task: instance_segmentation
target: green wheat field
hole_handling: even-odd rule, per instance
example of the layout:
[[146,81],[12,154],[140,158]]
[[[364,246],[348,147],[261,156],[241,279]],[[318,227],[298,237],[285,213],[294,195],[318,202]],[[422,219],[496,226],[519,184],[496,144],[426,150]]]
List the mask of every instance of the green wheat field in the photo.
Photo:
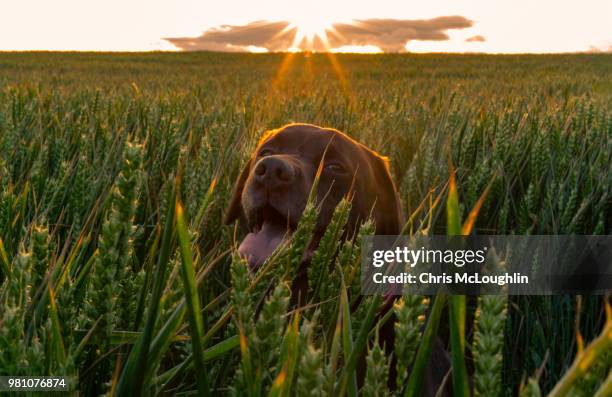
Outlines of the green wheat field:
[[[309,269],[311,300],[300,308],[290,306],[291,280],[310,236],[317,207],[309,205],[292,240],[252,276],[234,251],[241,231],[221,222],[235,179],[263,131],[294,121],[338,128],[388,157],[407,217],[407,233],[550,234],[612,234],[612,55],[413,55],[235,54],[196,53],[174,54],[0,53],[0,375],[65,375],[73,378],[73,395],[419,396],[436,334],[448,346],[454,370],[448,381],[456,396],[612,396],[612,313],[607,296],[506,297],[403,296],[385,317],[377,314],[383,298],[359,296],[359,241],[340,243],[339,237],[351,203],[341,202]],[[395,321],[395,346],[378,346],[378,330],[384,321]],[[372,223],[363,224],[360,235],[372,234]],[[477,214],[476,223],[463,223],[471,212]],[[454,172],[457,185],[448,182]]]

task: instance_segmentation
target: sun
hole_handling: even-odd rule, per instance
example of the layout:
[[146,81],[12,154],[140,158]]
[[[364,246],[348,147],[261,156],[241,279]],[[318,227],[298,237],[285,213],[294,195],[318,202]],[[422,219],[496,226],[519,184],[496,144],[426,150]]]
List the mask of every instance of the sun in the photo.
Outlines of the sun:
[[320,39],[325,45],[327,42],[327,31],[331,30],[333,26],[331,21],[325,19],[317,15],[302,15],[291,18],[288,29],[296,29],[296,32],[292,47],[297,48],[304,49],[304,44],[306,45],[307,49],[313,42],[316,38]]

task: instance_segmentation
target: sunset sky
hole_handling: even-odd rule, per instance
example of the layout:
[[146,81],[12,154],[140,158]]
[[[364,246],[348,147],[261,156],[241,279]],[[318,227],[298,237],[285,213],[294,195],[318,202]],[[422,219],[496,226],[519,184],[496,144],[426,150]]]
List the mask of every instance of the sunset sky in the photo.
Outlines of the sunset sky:
[[0,50],[83,50],[108,51],[193,50],[255,51],[315,50],[443,52],[541,53],[612,50],[612,0],[585,0],[572,2],[561,0],[443,0],[431,1],[381,0],[371,1],[351,0],[261,1],[245,0],[201,1],[114,0],[98,1],[76,0],[20,0],[4,2],[0,16]]

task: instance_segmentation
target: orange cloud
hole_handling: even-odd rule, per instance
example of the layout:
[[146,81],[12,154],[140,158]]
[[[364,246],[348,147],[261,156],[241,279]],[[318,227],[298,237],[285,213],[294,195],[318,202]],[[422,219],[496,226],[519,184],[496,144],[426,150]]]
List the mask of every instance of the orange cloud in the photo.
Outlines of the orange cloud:
[[470,37],[465,40],[467,42],[485,42],[486,40],[484,36],[480,35],[478,35]]
[[250,47],[264,48],[270,51],[286,50],[290,47],[296,32],[296,28],[290,28],[289,22],[281,21],[277,22],[263,21],[257,21],[244,25],[224,25],[212,28],[204,32],[201,36],[193,38],[184,37],[182,38],[163,38],[182,50],[189,51],[197,51],[201,50],[212,51],[239,52],[248,52]]

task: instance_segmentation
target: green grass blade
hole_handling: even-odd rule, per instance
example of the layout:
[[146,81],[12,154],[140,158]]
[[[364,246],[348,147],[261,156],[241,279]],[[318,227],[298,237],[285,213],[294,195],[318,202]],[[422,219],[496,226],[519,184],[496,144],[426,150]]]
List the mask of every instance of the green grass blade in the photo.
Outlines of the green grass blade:
[[366,347],[369,333],[375,318],[376,313],[380,307],[383,300],[382,295],[377,295],[373,297],[354,344],[354,347],[348,357],[341,376],[340,381],[336,389],[336,395],[341,396],[346,392],[347,388],[357,364],[357,362]]
[[89,272],[96,258],[99,254],[99,250],[96,250],[87,261],[80,271],[77,277],[74,288],[78,290],[82,288],[89,274]]
[[412,370],[404,393],[404,397],[421,397],[423,382],[433,346],[438,330],[442,309],[446,300],[446,296],[442,294],[438,294],[435,298],[428,319],[421,343],[417,352]]
[[50,307],[49,311],[51,322],[51,336],[52,358],[50,361],[59,367],[63,367],[66,363],[66,353],[62,337],[60,324],[54,292],[50,284],[48,287]]
[[153,241],[149,250],[147,261],[143,266],[146,272],[144,282],[141,289],[137,308],[135,316],[134,325],[134,329],[139,329],[141,323],[146,311],[146,303],[147,297],[151,284],[151,271],[147,271],[150,267],[149,265],[154,262],[152,258],[155,258],[158,251],[160,241],[160,237],[159,233],[155,233]]
[[449,297],[450,336],[452,365],[453,371],[452,375],[454,396],[469,396],[469,388],[467,372],[464,359],[465,351],[465,329],[466,307],[466,299],[465,295],[454,295]]
[[10,262],[8,258],[2,238],[0,236],[0,261],[2,265],[2,268],[4,276],[7,277],[10,275]]
[[214,360],[235,349],[239,347],[239,339],[238,335],[234,335],[212,346],[204,351],[203,356],[205,362],[208,362]]
[[204,333],[202,316],[200,308],[200,300],[196,284],[195,273],[191,248],[191,243],[187,229],[184,212],[181,204],[177,199],[176,206],[176,215],[178,235],[182,256],[182,268],[183,285],[186,297],[188,317],[192,339],[193,353],[196,366],[196,378],[198,386],[199,394],[204,396],[209,395],[207,375],[203,353],[202,337]]
[[186,305],[183,300],[175,309],[169,318],[152,341],[149,353],[149,365],[147,369],[147,373],[144,379],[150,379],[154,376],[154,372],[161,361],[165,352],[176,337],[176,333],[182,322],[186,311]]
[[295,375],[295,371],[298,361],[299,341],[299,325],[300,319],[299,314],[295,314],[293,319],[292,326],[288,333],[286,347],[287,345],[287,374],[283,389],[283,396],[291,396],[291,389]]
[[[465,364],[465,330],[466,308],[466,297],[463,295],[451,295],[449,299],[450,334],[452,365],[453,370],[452,374],[453,390],[455,396],[460,397],[464,397],[469,395],[469,388],[467,372]],[[447,235],[452,236],[461,235],[461,219],[458,195],[455,180],[454,168],[451,172],[449,187],[449,193],[447,203]]]
[[[114,330],[107,336],[103,336],[102,340],[99,336],[94,335],[87,343],[90,344],[97,344],[101,343],[103,339],[107,341],[110,346],[132,344],[136,344],[141,336],[143,332]],[[187,335],[178,335],[174,334],[169,338],[169,342],[189,341],[191,338]],[[89,330],[77,329],[75,333],[77,337],[84,338],[88,334]]]
[[[344,353],[344,357],[349,357],[353,349],[352,324],[351,320],[350,307],[348,296],[342,273],[342,270],[338,265],[336,271],[340,272],[341,287],[340,296],[340,309],[342,313],[342,344]],[[357,395],[358,386],[357,385],[357,375],[354,369],[349,375],[347,386],[347,395],[352,397]]]
[[[224,356],[226,354],[239,347],[239,339],[238,335],[234,335],[212,346],[204,351],[204,361],[209,362]],[[161,386],[159,390],[163,391],[166,385],[173,380],[176,375],[183,372],[185,370],[191,368],[193,364],[192,355],[190,355],[181,363],[157,376],[152,380],[152,384]]]
[[599,356],[612,348],[612,321],[608,320],[601,334],[594,340],[581,352],[577,355],[572,365],[550,393],[547,397],[559,397],[567,395],[575,381],[581,376],[585,374],[596,361]]
[[167,344],[181,324],[186,310],[186,305],[183,300],[174,310],[166,322],[161,328],[151,343],[150,350],[151,359],[158,357],[160,357],[164,350],[163,346],[167,346]]
[[333,395],[336,377],[336,373],[338,364],[338,359],[340,355],[340,351],[342,343],[342,325],[344,312],[342,299],[341,298],[336,322],[333,335],[330,353],[328,379],[327,391],[328,395]]
[[202,221],[206,212],[213,200],[213,194],[215,190],[217,183],[217,178],[218,177],[214,176],[211,182],[208,190],[201,205],[195,218],[193,223],[197,228],[201,227]]
[[495,180],[495,175],[489,183],[484,191],[481,195],[472,209],[468,215],[468,216],[462,227],[461,232],[462,235],[469,235],[472,231],[475,225],[476,220],[481,209],[492,187]]
[[[148,356],[150,344],[153,333],[159,314],[159,304],[163,290],[166,270],[170,258],[171,250],[171,245],[174,232],[174,227],[173,229],[175,209],[173,205],[168,205],[165,224],[154,278],[154,283],[149,305],[146,322],[141,337],[139,341],[130,354],[123,370],[116,389],[116,394],[120,396],[125,395],[140,395],[144,386],[144,381],[146,370],[148,366]],[[166,203],[175,203],[175,186],[167,192]]]
[[286,368],[282,366],[281,370],[274,380],[272,385],[268,394],[268,397],[278,397],[282,396],[283,389],[286,383]]
[[92,325],[91,327],[85,334],[77,346],[75,350],[71,353],[73,357],[79,357],[85,348],[87,344],[91,343],[94,338],[93,337],[98,326],[102,318],[98,318]]
[[281,368],[273,383],[268,396],[272,397],[277,396],[290,396],[296,367],[298,360],[299,336],[299,311],[293,315],[292,321],[288,324],[283,341],[279,361]]
[[241,367],[244,373],[244,378],[247,395],[252,396],[257,395],[256,390],[259,383],[256,373],[257,369],[253,367],[253,360],[249,344],[241,323],[237,324],[239,335],[239,343],[241,355]]
[[447,235],[453,236],[461,234],[461,219],[458,195],[456,187],[455,176],[454,170],[451,170],[451,173],[449,185],[449,193],[448,193],[446,209],[447,211]]

